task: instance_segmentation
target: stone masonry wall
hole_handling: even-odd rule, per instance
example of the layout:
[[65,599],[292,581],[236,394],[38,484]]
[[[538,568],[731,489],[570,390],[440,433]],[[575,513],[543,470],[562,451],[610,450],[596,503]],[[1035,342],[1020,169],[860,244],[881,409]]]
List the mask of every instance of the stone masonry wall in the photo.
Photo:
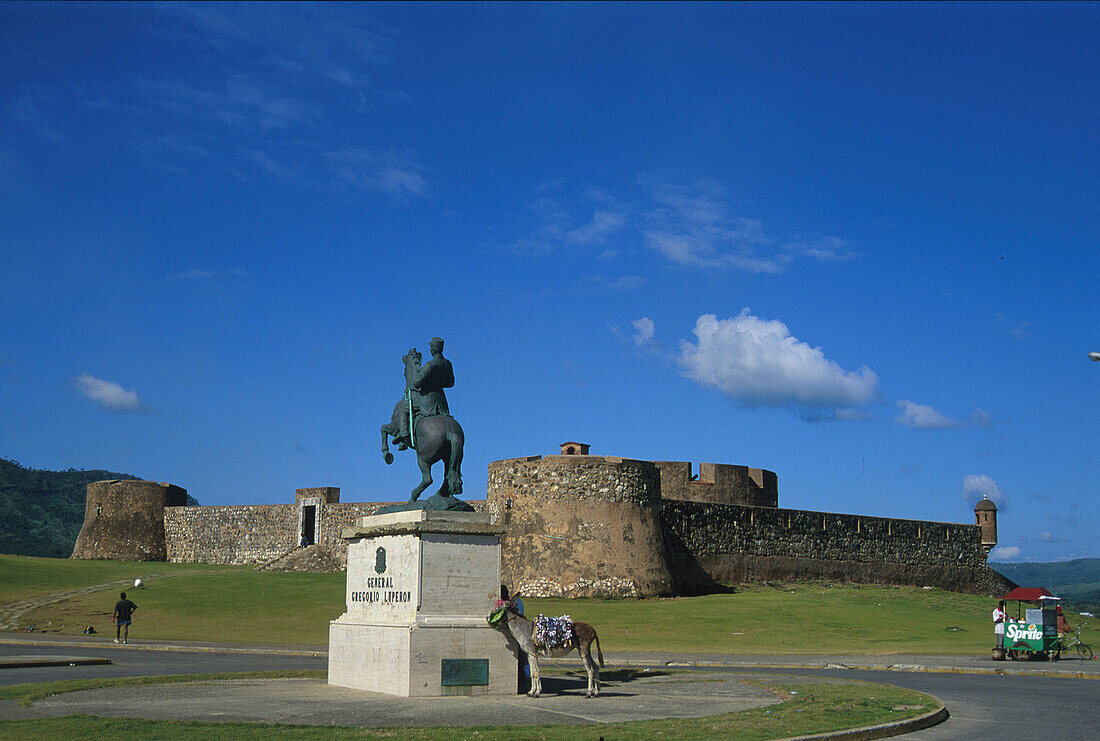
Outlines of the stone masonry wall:
[[320,509],[320,525],[316,543],[321,546],[339,562],[342,566],[346,568],[348,542],[339,537],[343,528],[355,525],[360,518],[372,514],[386,503],[340,503],[322,505]]
[[672,588],[658,516],[659,478],[653,463],[612,457],[567,455],[513,459],[490,463],[487,494],[488,508],[508,530],[502,537],[502,578],[514,592],[527,596],[645,596],[671,594]]
[[[488,511],[509,530],[502,538],[502,576],[513,591],[528,596],[586,596],[638,597],[705,592],[721,582],[818,578],[874,583],[917,585],[989,594],[1006,591],[1011,585],[987,566],[980,526],[779,509],[776,476],[772,472],[740,466],[701,463],[698,480],[691,480],[691,463],[642,461],[608,456],[551,455],[495,461],[489,465],[487,500],[467,502],[479,511]],[[73,553],[74,558],[146,559],[225,564],[267,564],[298,547],[305,513],[314,513],[312,532],[317,546],[341,565],[346,565],[347,545],[340,532],[387,503],[340,503],[337,487],[299,489],[295,504],[236,506],[182,506],[185,490],[153,482],[101,482],[89,485],[84,526]]]
[[[225,564],[262,564],[284,555],[298,545],[301,532],[301,506],[286,504],[282,505],[211,506],[176,507],[165,510],[164,529],[168,561]],[[390,503],[371,502],[367,503],[324,503],[319,505],[315,542],[344,567],[347,559],[347,542],[339,536],[343,528],[356,524],[359,519]],[[469,502],[476,509],[484,509],[485,502]]]
[[86,502],[84,522],[75,544],[71,558],[146,561],[163,561],[166,557],[166,546],[163,521],[166,514],[186,503],[186,490],[173,485],[151,481],[127,480],[110,480],[90,483],[86,487]]
[[168,561],[225,564],[262,563],[282,555],[295,547],[298,530],[299,510],[294,504],[279,505],[207,506],[176,507],[166,511],[164,522]]
[[677,577],[677,590],[686,594],[705,590],[718,582],[734,583],[746,580],[824,578],[857,582],[936,586],[954,591],[992,593],[1002,590],[1008,583],[987,566],[977,525],[931,522],[806,511],[665,500],[662,504],[661,515],[672,571]]
[[778,507],[778,482],[775,472],[745,466],[709,463],[700,463],[698,477],[692,480],[692,463],[676,461],[654,461],[660,472],[660,489],[662,499],[686,500],[719,504],[736,504],[766,507]]

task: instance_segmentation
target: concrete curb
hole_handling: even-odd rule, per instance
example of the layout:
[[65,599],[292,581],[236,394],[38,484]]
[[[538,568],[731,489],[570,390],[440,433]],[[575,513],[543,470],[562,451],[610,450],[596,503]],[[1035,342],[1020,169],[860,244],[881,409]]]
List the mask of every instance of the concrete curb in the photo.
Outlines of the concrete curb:
[[[749,662],[689,661],[670,661],[629,659],[620,663],[624,665],[676,668],[766,668],[798,670],[803,669],[833,669],[871,671],[916,672],[955,674],[964,674],[1034,676],[1054,678],[1100,680],[1100,668],[1094,672],[1079,671],[1028,669],[1012,669],[909,664],[874,665],[870,664],[841,664],[832,662],[818,663]],[[569,659],[552,659],[540,658],[540,664],[544,662],[552,665],[569,664]]]
[[843,668],[858,670],[898,671],[953,674],[994,675],[1009,676],[1034,676],[1050,678],[1081,679],[1100,680],[1100,672],[1042,670],[986,668],[912,665],[892,665],[888,667],[862,666],[848,666]]
[[9,657],[0,657],[0,669],[67,666],[88,665],[108,665],[113,663],[110,659],[97,657],[38,656],[13,656]]
[[790,737],[776,741],[824,741],[828,740],[863,741],[891,737],[906,734],[934,726],[946,720],[950,716],[942,701],[938,709],[906,720],[819,734]]
[[203,644],[189,645],[185,644],[143,643],[115,644],[111,642],[91,641],[71,641],[28,639],[0,636],[0,644],[34,646],[99,648],[185,652],[256,654],[299,656],[321,658],[329,655],[326,649],[283,648],[276,646],[207,645]]

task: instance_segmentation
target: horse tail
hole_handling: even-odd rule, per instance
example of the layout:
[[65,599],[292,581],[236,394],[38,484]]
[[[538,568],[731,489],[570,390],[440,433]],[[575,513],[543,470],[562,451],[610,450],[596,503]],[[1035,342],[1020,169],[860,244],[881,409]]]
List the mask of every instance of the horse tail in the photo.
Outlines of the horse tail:
[[604,667],[604,658],[602,654],[602,650],[600,647],[600,643],[598,638],[598,634],[593,629],[593,641],[595,644],[597,649],[598,661],[600,668]]

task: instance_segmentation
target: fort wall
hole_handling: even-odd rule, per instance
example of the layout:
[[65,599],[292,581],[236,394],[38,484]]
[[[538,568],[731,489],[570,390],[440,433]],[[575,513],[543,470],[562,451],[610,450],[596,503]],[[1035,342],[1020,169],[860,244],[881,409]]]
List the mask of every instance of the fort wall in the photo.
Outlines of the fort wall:
[[[293,504],[279,505],[201,506],[175,508],[167,513],[164,522],[168,561],[225,564],[255,564],[264,563],[285,554],[299,544],[303,530],[302,517],[306,515],[305,507]],[[374,513],[384,503],[333,503],[316,506],[313,543],[321,545],[342,563],[346,563],[347,543],[339,537],[341,528],[355,524],[358,518]]]
[[999,592],[1008,583],[987,566],[980,525],[920,521],[778,508],[777,475],[759,468],[703,463],[694,478],[690,462],[647,462],[609,456],[571,455],[510,459],[489,464],[488,506],[509,529],[502,541],[502,575],[515,591],[528,596],[651,596],[706,592],[720,583],[818,578],[855,582],[915,585],[984,593]]
[[698,477],[692,476],[692,463],[675,461],[654,461],[660,473],[660,490],[662,498],[718,504],[735,504],[768,507],[778,507],[778,487],[777,476],[774,472],[744,466],[709,463],[700,463]]
[[[562,443],[563,454],[498,460],[489,465],[487,500],[467,502],[479,511],[490,511],[508,530],[502,538],[502,577],[514,592],[528,596],[642,597],[707,592],[719,583],[817,578],[857,582],[929,586],[988,594],[1005,591],[1009,583],[986,565],[986,554],[996,542],[996,509],[990,502],[978,503],[975,524],[942,523],[778,508],[778,482],[774,472],[742,466],[702,463],[694,477],[692,463],[589,455],[587,443]],[[185,490],[157,482],[109,481],[89,485],[85,520],[72,557],[230,564],[267,564],[288,555],[303,541],[319,546],[328,564],[346,565],[347,545],[340,533],[387,503],[340,503],[338,487],[299,488],[293,505],[184,506]]]
[[[164,513],[164,533],[168,561],[222,564],[230,565],[263,564],[286,554],[298,545],[304,532],[311,534],[310,543],[319,545],[342,566],[346,565],[348,543],[340,537],[342,529],[356,524],[359,518],[370,515],[388,503],[338,503],[338,487],[324,487],[329,503],[317,502],[314,494],[322,489],[300,489],[297,504],[174,507]],[[310,529],[303,520],[311,514],[315,519]]]
[[781,580],[818,578],[857,582],[939,587],[959,592],[994,593],[1007,588],[1006,580],[987,566],[979,526],[797,510],[723,505],[667,500],[662,503],[661,514],[670,564],[680,593],[706,592],[717,583],[735,583],[752,580]]
[[292,504],[278,505],[206,506],[177,507],[166,515],[164,523],[168,547],[167,560],[173,562],[192,562],[222,564],[251,564],[264,562],[280,556],[295,547],[297,540],[299,508]]

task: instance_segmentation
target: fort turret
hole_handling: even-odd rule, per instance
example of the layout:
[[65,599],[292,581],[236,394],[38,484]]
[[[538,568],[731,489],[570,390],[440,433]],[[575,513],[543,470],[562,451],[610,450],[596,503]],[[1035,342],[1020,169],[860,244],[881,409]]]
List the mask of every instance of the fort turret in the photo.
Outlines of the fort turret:
[[164,521],[165,508],[186,505],[186,490],[172,484],[135,480],[108,480],[88,484],[86,492],[86,508],[84,522],[73,549],[72,558],[138,561],[166,561],[167,555]]
[[581,454],[581,443],[564,443],[562,455],[535,456],[497,461],[489,465],[487,506],[508,529],[502,540],[502,579],[514,592],[526,596],[651,596],[672,594],[674,587],[667,561],[660,520],[660,473],[652,462],[615,457]]
[[994,502],[985,497],[976,504],[974,511],[977,525],[981,528],[981,544],[987,553],[998,543],[997,528],[997,508]]

